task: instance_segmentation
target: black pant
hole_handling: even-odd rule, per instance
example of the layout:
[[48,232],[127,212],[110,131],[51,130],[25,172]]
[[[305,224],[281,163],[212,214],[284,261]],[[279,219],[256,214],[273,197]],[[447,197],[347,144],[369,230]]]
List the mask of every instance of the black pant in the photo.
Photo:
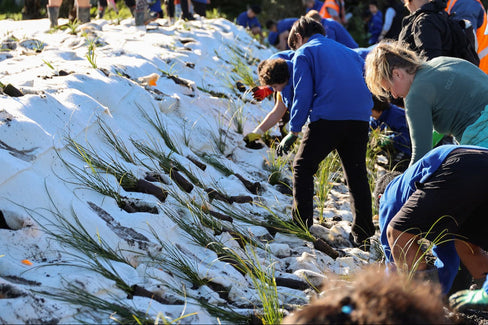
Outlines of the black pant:
[[171,18],[174,18],[175,14],[175,7],[174,0],[165,0],[164,2],[166,11],[166,15]]
[[350,200],[353,217],[352,231],[359,242],[373,235],[375,231],[372,219],[371,195],[367,175],[365,158],[368,139],[369,122],[362,121],[342,120],[338,121],[328,120],[320,120],[309,124],[305,132],[299,149],[294,162],[294,179],[293,194],[294,200],[293,215],[295,219],[299,218],[309,226],[313,225],[313,206],[314,184],[313,177],[316,172],[321,161],[326,158],[329,153],[336,149],[340,157],[350,193]]
[[416,190],[393,218],[389,225],[399,231],[403,231],[424,236],[429,240],[434,241],[444,233],[459,236],[463,239],[479,246],[485,250],[488,250],[488,238],[486,232],[487,223],[486,212],[488,208],[488,151],[475,149],[460,148],[452,151],[433,174],[423,183],[416,183]]
[[206,9],[207,5],[206,3],[196,2],[198,1],[193,1],[193,6],[194,12],[202,17],[206,17]]

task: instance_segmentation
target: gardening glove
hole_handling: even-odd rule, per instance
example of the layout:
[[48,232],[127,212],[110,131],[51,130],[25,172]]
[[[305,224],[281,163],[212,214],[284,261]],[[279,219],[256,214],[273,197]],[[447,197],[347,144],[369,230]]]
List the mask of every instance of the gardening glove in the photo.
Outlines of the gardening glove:
[[488,294],[482,289],[477,290],[463,290],[458,292],[454,294],[449,298],[450,305],[454,310],[462,311],[468,309],[484,310],[488,310]]
[[245,135],[243,139],[246,143],[247,144],[259,140],[264,133],[258,126],[257,128],[252,131],[252,132]]
[[237,86],[235,87],[239,90],[237,91],[244,93],[246,91],[246,87],[241,81],[237,81],[235,85]]
[[259,101],[261,101],[263,100],[274,92],[273,88],[272,88],[268,86],[261,86],[257,87],[254,87],[252,90],[253,94],[253,98]]
[[289,152],[290,148],[295,142],[297,140],[298,136],[290,132],[286,137],[284,137],[276,149],[276,154],[279,156],[283,156],[281,155],[286,154]]

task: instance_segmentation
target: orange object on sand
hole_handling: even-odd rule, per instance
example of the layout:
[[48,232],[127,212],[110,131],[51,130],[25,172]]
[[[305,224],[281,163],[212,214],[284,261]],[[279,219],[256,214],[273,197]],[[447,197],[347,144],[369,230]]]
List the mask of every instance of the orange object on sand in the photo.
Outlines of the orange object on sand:
[[33,263],[26,259],[25,259],[21,261],[23,265],[24,264],[29,266],[33,265]]

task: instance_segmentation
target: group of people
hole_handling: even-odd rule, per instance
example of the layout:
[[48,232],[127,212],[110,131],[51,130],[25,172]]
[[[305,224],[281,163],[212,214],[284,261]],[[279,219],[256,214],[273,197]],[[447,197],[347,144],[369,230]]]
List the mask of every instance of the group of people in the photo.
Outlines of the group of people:
[[[174,22],[175,16],[175,11],[181,11],[181,18],[187,20],[191,20],[195,19],[193,13],[197,14],[205,18],[207,5],[211,0],[164,0],[164,4],[166,15],[171,22]],[[135,25],[144,25],[155,19],[163,17],[162,3],[161,0],[124,0],[125,4],[129,9],[135,20]],[[75,0],[75,12],[72,19],[76,18],[81,23],[85,23],[89,22],[91,18],[90,13],[91,5],[90,0]],[[63,0],[49,0],[47,6],[47,12],[51,28],[55,28],[58,24],[59,12]],[[114,0],[97,0],[97,19],[103,18],[107,8],[109,7],[118,12],[117,6]]]
[[[280,120],[289,121],[289,133],[285,134],[276,149],[278,154],[287,153],[303,132],[293,163],[293,220],[308,227],[313,224],[314,175],[321,161],[334,149],[339,153],[349,191],[353,218],[350,240],[355,245],[365,249],[368,239],[376,232],[372,220],[372,205],[365,161],[369,130],[384,122],[398,131],[394,141],[409,159],[402,173],[394,178],[389,172],[381,179],[374,194],[379,204],[380,239],[390,271],[395,269],[438,278],[444,295],[450,294],[461,264],[473,280],[456,289],[467,289],[473,283],[477,284],[474,290],[460,291],[450,297],[451,306],[457,309],[470,308],[488,308],[488,244],[483,213],[488,206],[488,174],[485,169],[488,165],[488,76],[483,69],[485,33],[486,13],[479,0],[403,0],[410,14],[404,18],[396,39],[386,38],[391,27],[380,29],[377,44],[365,50],[356,50],[330,37],[322,21],[308,14],[293,22],[285,40],[290,50],[277,53],[259,65],[258,72],[261,85],[254,90],[257,100],[275,92],[275,106],[260,124],[243,138],[246,142],[255,141]],[[478,48],[479,66],[459,57],[454,57],[449,11],[469,1],[474,9],[456,12],[457,18],[470,20],[468,12],[476,19],[474,31]],[[420,238],[430,242],[436,259],[433,266],[425,260],[425,247],[419,244]],[[435,146],[443,136],[452,137],[454,145]],[[350,314],[339,308],[339,314],[347,318]],[[390,100],[397,100],[398,105],[391,104]]]

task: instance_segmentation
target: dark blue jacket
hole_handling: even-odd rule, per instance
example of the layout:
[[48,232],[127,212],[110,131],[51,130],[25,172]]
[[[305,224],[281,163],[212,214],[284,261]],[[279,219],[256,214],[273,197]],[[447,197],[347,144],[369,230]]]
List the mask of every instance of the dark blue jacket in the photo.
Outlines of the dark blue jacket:
[[293,60],[293,81],[294,95],[293,104],[290,110],[290,131],[299,133],[309,117],[311,123],[320,119],[333,120],[352,120],[369,121],[373,105],[372,96],[363,78],[363,69],[364,61],[357,53],[339,43],[319,34],[315,34],[302,46],[296,51]]
[[[393,259],[391,253],[386,234],[386,230],[388,225],[392,219],[415,191],[417,182],[424,183],[435,172],[450,153],[455,149],[463,147],[470,148],[485,149],[480,147],[452,145],[443,145],[432,150],[411,166],[402,174],[395,178],[386,188],[380,200],[379,219],[379,223],[381,234],[380,239],[385,255],[387,263],[392,263]],[[437,258],[435,264],[438,270],[439,278],[443,292],[447,293],[451,287],[458,270],[459,264],[459,259],[454,244],[454,240],[449,240],[445,238],[442,245],[434,246],[433,253]],[[488,290],[488,285],[486,281],[483,289]]]
[[358,45],[346,29],[339,23],[332,19],[322,19],[322,24],[326,32],[326,36],[331,39],[336,41],[352,49],[358,48]]
[[405,110],[396,106],[397,105],[390,104],[388,109],[384,110],[381,115],[378,119],[371,118],[370,123],[372,129],[380,128],[382,130],[388,127],[395,133],[392,138],[393,142],[393,146],[398,150],[410,156],[411,154],[411,143],[409,131],[405,115]]
[[258,20],[257,17],[252,18],[252,19],[248,17],[247,12],[247,11],[240,13],[236,20],[236,23],[246,28],[261,27],[261,25]]

